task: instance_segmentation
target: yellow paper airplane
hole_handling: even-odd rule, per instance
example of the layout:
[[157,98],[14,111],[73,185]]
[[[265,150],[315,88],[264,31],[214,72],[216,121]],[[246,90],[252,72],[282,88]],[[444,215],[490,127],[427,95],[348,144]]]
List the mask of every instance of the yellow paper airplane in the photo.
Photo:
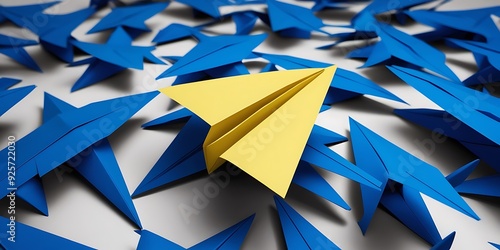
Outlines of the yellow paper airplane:
[[331,81],[336,70],[336,65],[322,69],[318,68],[280,71],[223,78],[197,82],[159,89],[160,91],[187,108],[207,122],[211,127],[203,145],[203,149],[208,172],[211,173],[226,161],[231,162],[281,196],[285,197],[301,156]]

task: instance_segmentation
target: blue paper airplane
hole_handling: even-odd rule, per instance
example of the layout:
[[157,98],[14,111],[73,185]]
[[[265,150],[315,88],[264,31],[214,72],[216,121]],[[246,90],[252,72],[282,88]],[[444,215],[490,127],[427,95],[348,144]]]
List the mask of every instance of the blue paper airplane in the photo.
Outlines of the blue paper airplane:
[[[336,73],[331,83],[325,98],[324,104],[329,105],[365,94],[371,95],[396,101],[406,103],[395,95],[379,86],[370,80],[356,73],[338,67]],[[268,54],[253,52],[257,55],[267,60],[273,64],[278,65],[288,70],[306,68],[323,68],[333,65],[327,63],[319,62],[301,58],[284,55]]]
[[[117,162],[108,140],[104,138],[85,150],[85,154],[79,154],[68,161],[67,164],[74,169],[100,192],[117,208],[138,227],[142,227],[140,221]],[[45,123],[60,114],[70,112],[76,112],[78,109],[63,101],[46,93],[45,99],[43,119]]]
[[205,240],[189,248],[185,248],[173,242],[162,237],[147,230],[142,230],[138,232],[141,236],[136,250],[153,250],[158,249],[181,250],[185,249],[196,250],[212,249],[216,250],[229,249],[240,249],[243,242],[256,214],[254,214],[232,226]]
[[206,70],[238,62],[240,62],[251,54],[252,50],[265,40],[267,36],[266,34],[251,35],[245,36],[225,35],[209,37],[200,34],[196,37],[199,39],[199,44],[192,49],[171,67],[157,77],[157,79],[173,76],[187,74]]
[[446,111],[427,109],[397,109],[393,112],[403,118],[428,129],[439,133],[456,140],[483,161],[500,173],[500,163],[497,159],[496,155],[500,154],[500,145],[497,144],[447,112]]
[[59,1],[50,2],[44,3],[41,2],[37,4],[28,5],[10,6],[0,6],[0,23],[8,20],[13,23],[20,27],[25,27],[35,25],[28,19],[37,16],[41,16],[44,10],[54,5],[59,3]]
[[0,34],[0,54],[3,54],[9,57],[25,67],[41,72],[42,71],[37,64],[31,57],[24,49],[23,47],[28,46],[39,44],[36,41],[18,38]]
[[310,223],[282,199],[280,197],[274,196],[275,203],[277,209],[286,243],[288,249],[294,250],[305,249],[341,249],[337,246]]
[[8,88],[15,84],[17,84],[20,80],[8,78],[0,78],[0,116],[1,116],[20,101],[32,91],[36,86],[32,85],[13,89],[8,90]]
[[499,125],[500,112],[497,107],[500,105],[500,99],[493,97],[487,93],[483,93],[430,74],[415,70],[398,67],[389,67],[389,69],[404,81],[416,89],[453,116],[497,145],[500,145],[500,134],[494,128]]
[[[74,56],[72,42],[74,39],[71,34],[73,30],[77,27],[93,14],[95,13],[96,9],[92,8],[87,8],[70,13],[61,15],[43,14],[43,18],[47,20],[45,25],[34,26],[36,25],[25,26],[34,33],[38,35],[41,46],[46,50],[61,60],[68,63],[72,62]],[[36,22],[37,15],[30,17],[32,22]]]
[[267,0],[269,21],[272,31],[277,33],[281,36],[295,38],[310,38],[311,34],[313,31],[329,35],[329,33],[321,29],[325,25],[320,18],[316,17],[311,10],[306,8],[295,5],[274,0]]
[[[0,245],[3,249],[12,250],[39,249],[51,249],[60,250],[64,249],[87,250],[95,249],[81,244],[56,235],[41,230],[16,221],[11,221],[10,218],[0,217],[0,223],[7,228],[7,235],[0,241]],[[16,236],[11,238],[11,234],[9,232],[11,225],[8,223],[13,223],[14,227],[13,234]]]
[[351,51],[347,56],[349,58],[367,58],[366,63],[361,67],[368,67],[382,63],[389,65],[409,66],[426,68],[447,78],[454,81],[460,82],[460,79],[445,65],[445,55],[440,51],[432,47],[426,43],[412,36],[386,24],[378,23],[377,33],[381,40],[375,44]]
[[[430,197],[475,219],[479,218],[453,188],[444,177],[438,169],[424,162],[388,141],[378,135],[350,118],[351,137],[356,164],[383,183],[382,187],[387,186],[391,181],[401,184],[406,187],[412,188]],[[378,190],[361,185],[362,195],[364,210],[364,214],[359,224],[364,233],[383,195],[383,190]]]
[[88,86],[112,76],[128,68],[143,69],[143,58],[155,63],[165,64],[150,52],[155,49],[154,46],[132,46],[132,39],[123,28],[119,27],[112,33],[106,44],[96,44],[77,41],[73,41],[74,46],[93,56],[89,59],[85,59],[82,61],[71,64],[71,66],[77,66],[86,63],[90,64],[86,71],[83,74],[75,83],[70,91],[75,91]]
[[[8,178],[7,173],[8,159],[6,158],[0,164],[6,168],[0,171],[5,176],[0,178],[0,186],[4,188],[0,193],[0,197],[4,197],[14,188],[18,188],[19,196],[46,215],[47,210],[42,188],[38,178],[46,174],[55,168],[68,161],[84,165],[89,164],[97,164],[102,160],[113,160],[112,152],[106,148],[106,142],[99,143],[123,124],[134,114],[156,96],[159,92],[151,92],[92,103],[77,109],[55,115],[62,103],[53,100],[47,103],[46,117],[54,116],[51,120],[46,120],[43,125],[16,142],[16,149],[25,153],[16,156],[16,177],[15,182]],[[95,173],[89,173],[89,168],[85,169],[76,166],[79,172],[98,188],[109,188],[106,182],[112,181],[120,190],[101,190],[105,196],[113,195],[110,201],[119,207],[127,215],[133,216],[134,210],[127,201],[120,201],[124,196],[123,183],[120,185],[119,171],[109,165],[114,162],[106,162],[107,171],[110,177],[104,180],[100,179],[103,175],[101,172],[96,180]],[[86,158],[78,154],[97,142],[98,144]],[[101,166],[91,166],[90,171],[98,170]],[[7,155],[8,146],[0,152]],[[132,221],[139,220],[133,217]],[[93,159],[98,156],[103,158]]]
[[103,18],[92,28],[86,33],[90,34],[110,29],[121,27],[133,38],[145,32],[149,32],[151,30],[146,26],[145,21],[155,15],[164,10],[169,4],[169,1],[164,3],[151,3],[134,5],[130,6],[118,7],[113,8],[111,12]]

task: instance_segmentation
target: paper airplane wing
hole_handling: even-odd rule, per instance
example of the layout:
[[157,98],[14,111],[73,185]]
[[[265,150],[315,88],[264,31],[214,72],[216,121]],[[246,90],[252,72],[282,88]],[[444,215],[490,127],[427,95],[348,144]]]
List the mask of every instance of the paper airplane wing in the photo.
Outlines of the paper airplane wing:
[[474,53],[478,53],[484,55],[488,58],[489,63],[493,66],[498,70],[500,70],[500,50],[495,47],[497,46],[492,44],[492,45],[485,43],[475,41],[471,41],[454,39],[448,39],[449,42],[463,48],[468,50]]
[[137,232],[140,234],[140,239],[137,246],[136,250],[154,250],[159,249],[180,250],[185,250],[185,248],[177,244],[158,235],[147,230],[141,230]]
[[[370,80],[354,72],[339,68],[336,70],[336,75],[333,79],[329,90],[324,104],[331,104],[335,101],[328,101],[327,99],[333,100],[346,99],[340,90],[350,93],[358,93],[353,95],[353,97],[360,95],[366,94],[384,98],[404,103],[405,102],[390,92],[379,86]],[[286,55],[268,54],[255,52],[253,53],[267,60],[288,70],[295,69],[327,67],[332,65],[330,64]],[[330,99],[328,95],[335,95],[336,97]],[[341,95],[343,96],[336,96]]]
[[206,169],[205,161],[203,155],[203,143],[210,127],[197,116],[192,116],[181,130],[144,179],[133,193],[134,197],[158,187],[197,173]]
[[206,1],[188,0],[177,0],[177,2],[179,2],[189,6],[196,10],[206,14],[212,17],[217,18],[221,16],[219,9],[220,6],[216,3],[218,3],[221,1],[217,2]]
[[500,244],[492,243],[494,242],[489,242],[489,244],[496,248],[500,250]]
[[[94,249],[92,248],[70,240],[61,237],[38,229],[16,221],[15,224],[15,242],[8,240],[8,236],[0,241],[0,245],[5,249],[13,250],[36,249],[64,249],[87,250]],[[8,225],[11,221],[8,219],[0,216],[0,222],[4,225]]]
[[44,215],[48,217],[48,208],[46,198],[42,184],[41,178],[37,177],[32,178],[20,186],[18,187],[16,195],[28,203]]
[[[134,114],[157,95],[157,92],[150,92],[92,103],[80,108],[74,112],[66,112],[58,115],[16,142],[16,148],[25,153],[16,158],[16,184],[21,185],[36,175],[42,176],[68,160],[96,142],[108,136],[122,125]],[[1,166],[5,165],[5,170],[1,169],[4,177],[0,179],[0,184],[5,191],[1,191],[0,196],[5,196],[7,191],[6,187],[9,187],[9,182],[7,178],[7,162],[0,162]],[[7,147],[0,152],[7,154]],[[37,140],[37,144],[32,142]],[[85,142],[84,146],[81,142]]]
[[10,78],[4,77],[0,77],[0,91],[9,89],[9,88],[18,83],[22,81],[19,79]]
[[[204,145],[205,158],[209,172],[215,170],[224,160],[228,160],[282,196],[285,195],[321,106],[321,101],[324,96],[335,71],[336,67],[331,67],[324,69],[309,69],[255,74],[204,81],[161,89],[162,92],[186,107],[206,121],[211,127]],[[292,143],[289,138],[294,138]]]
[[8,7],[4,6],[0,6],[0,23],[6,19],[7,19],[13,23],[20,27],[26,27],[26,18],[30,18],[35,16],[39,13],[43,13],[45,9],[46,9],[56,4],[61,3],[58,1],[51,2],[39,2],[38,4],[28,5],[10,6]]
[[171,76],[188,74],[221,66],[241,61],[251,54],[252,50],[265,40],[268,34],[257,34],[259,35],[237,36],[220,36],[210,37],[200,40],[200,43],[179,60],[175,64],[160,75],[157,79]]
[[21,47],[11,48],[1,48],[0,46],[0,54],[3,54],[9,57],[17,62],[22,65],[30,69],[40,72],[43,72],[37,64],[26,51],[25,49]]
[[221,250],[225,250],[240,249],[246,235],[250,228],[254,218],[256,214],[254,214],[232,226],[217,234],[193,246],[187,249],[194,250],[201,250],[208,249]]
[[385,191],[380,202],[393,216],[418,235],[432,245],[436,245],[442,240],[438,230],[421,196],[419,192],[413,188],[402,186],[400,191]]
[[463,81],[463,84],[467,86],[492,83],[500,81],[500,70],[498,70],[494,67],[490,65],[484,65],[486,66],[481,65],[481,68],[475,73]]
[[158,32],[156,36],[153,38],[152,42],[159,44],[163,43],[167,43],[191,37],[195,37],[200,36],[200,27],[192,27],[181,24],[176,23],[172,23]]
[[478,158],[475,160],[470,162],[466,164],[460,168],[451,173],[450,175],[446,176],[447,181],[454,187],[456,187],[464,182],[467,178],[470,175],[480,162]]
[[500,146],[472,128],[454,117],[446,111],[426,109],[398,109],[393,112],[406,119],[433,131],[440,131],[445,135],[458,141],[479,158],[500,172],[500,163],[497,159],[496,155],[500,153]]
[[15,105],[31,92],[36,86],[32,85],[31,86],[27,86],[13,89],[0,91],[0,116],[2,115]]
[[52,45],[63,48],[67,48],[69,44],[69,39],[71,36],[72,31],[88,18],[97,11],[93,8],[87,8],[70,13],[61,15],[49,15],[48,14],[46,18],[50,21],[46,25],[38,27],[33,27],[32,31],[40,37],[40,39]]
[[89,66],[85,71],[78,79],[71,88],[71,92],[73,92],[89,86],[115,75],[127,69],[126,68],[115,64],[111,63],[92,57],[89,61]]
[[287,248],[292,250],[307,249],[341,249],[337,246],[310,223],[281,198],[275,196],[274,198],[281,224],[287,246]]
[[192,112],[185,108],[180,108],[180,109],[167,114],[163,116],[157,118],[142,125],[143,128],[150,128],[156,126],[165,125],[173,123],[182,122],[187,121],[193,114]]
[[453,232],[451,233],[441,241],[432,247],[430,250],[447,250],[451,249],[451,247],[453,243],[455,236],[455,234],[457,233]]
[[486,176],[470,180],[468,180],[457,186],[455,188],[459,193],[464,194],[468,194],[488,196],[495,197],[500,197],[500,185],[498,184],[500,180],[500,174],[495,174],[497,175]]
[[333,151],[329,148],[324,145],[313,143],[308,143],[302,155],[301,159],[307,162],[331,172],[333,172],[355,181],[375,189],[380,189],[381,182],[362,169],[357,167],[353,164]]
[[333,203],[347,210],[351,210],[350,206],[344,200],[328,183],[310,164],[305,162],[301,161],[298,166],[294,176],[292,182],[293,183]]

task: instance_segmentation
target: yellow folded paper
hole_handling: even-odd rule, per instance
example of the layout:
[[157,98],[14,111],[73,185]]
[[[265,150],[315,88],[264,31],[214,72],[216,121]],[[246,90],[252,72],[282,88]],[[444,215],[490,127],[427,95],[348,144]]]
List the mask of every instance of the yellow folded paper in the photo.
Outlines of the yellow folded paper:
[[262,183],[282,197],[286,194],[327,91],[336,70],[336,65],[322,69],[317,68],[281,71],[246,75],[216,79],[191,83],[160,89],[160,91],[187,108],[204,120],[211,126],[203,147],[208,172],[210,173],[219,167],[224,161],[229,161]]

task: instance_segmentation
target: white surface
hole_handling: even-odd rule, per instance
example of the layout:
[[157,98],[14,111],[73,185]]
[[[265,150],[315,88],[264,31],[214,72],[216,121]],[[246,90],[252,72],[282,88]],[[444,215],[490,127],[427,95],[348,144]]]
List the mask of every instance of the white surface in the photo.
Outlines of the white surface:
[[[208,177],[193,179],[133,200],[144,228],[154,232],[183,246],[188,247],[203,240],[253,213],[258,213],[243,246],[244,249],[284,249],[285,245],[271,192],[261,184],[244,174],[231,178],[228,186],[222,189],[217,197],[210,199],[207,207],[189,218],[189,224],[182,218],[178,208],[180,204],[190,205],[194,195],[192,189],[201,189],[212,180]],[[44,91],[79,107],[91,102],[147,91],[170,85],[173,79],[153,80],[169,66],[146,64],[143,71],[131,70],[71,94],[69,89],[84,71],[87,66],[68,67],[36,45],[27,49],[45,73],[31,72],[0,54],[0,76],[24,79],[17,87],[33,84],[38,86],[31,94],[0,118],[0,139],[13,134],[19,139],[41,125]],[[74,172],[58,176],[53,172],[43,178],[49,209],[49,217],[34,213],[27,205],[18,203],[17,216],[19,221],[99,249],[135,249],[139,237],[134,231],[135,227],[96,191]],[[297,187],[291,187],[287,201],[330,239],[343,249],[429,249],[429,245],[385,212],[378,209],[365,236],[361,234],[357,221],[363,213],[358,185],[340,176],[319,170],[352,207],[352,211],[346,211]],[[329,110],[319,115],[316,123],[348,137],[348,116],[352,117],[397,145],[439,168],[445,175],[476,158],[459,144],[450,140],[435,145],[435,151],[424,150],[418,146],[418,142],[431,137],[431,132],[404,121],[391,113],[394,108],[410,108],[403,104],[372,97],[363,97],[335,105]],[[170,102],[168,97],[159,95],[109,138],[130,192],[135,189],[176,135],[179,129],[143,130],[140,125],[167,112]],[[255,50],[262,52],[285,54],[338,64],[342,68],[353,70],[368,77],[406,101],[413,107],[436,107],[433,103],[397,78],[382,66],[361,70],[355,69],[364,62],[342,58],[353,47],[353,43],[325,51],[314,48],[329,43],[328,39],[316,35],[311,40],[287,39],[269,33],[269,38]],[[442,237],[457,231],[453,249],[492,249],[486,242],[499,240],[500,211],[497,199],[464,198],[482,220],[476,221],[431,199],[424,197]],[[194,24],[187,7],[173,2],[166,10],[146,22],[153,31],[138,38],[134,43],[138,45],[148,45],[158,30],[173,22]],[[447,64],[462,80],[477,70],[470,53],[439,46],[448,56]],[[84,35],[90,28],[108,13],[109,8],[100,11],[74,31],[73,35],[82,40],[104,42],[110,32]],[[195,45],[194,41],[188,40],[158,46],[155,55],[183,55]],[[347,11],[325,11],[320,15],[329,23],[347,23],[354,12],[361,9],[363,5],[358,5]],[[461,1],[455,0],[439,9],[463,9],[498,4],[498,1]],[[68,1],[50,12],[62,13],[85,5],[87,1]],[[335,151],[353,161],[350,142],[332,147]],[[35,37],[13,27],[0,27],[0,33]],[[217,32],[231,32],[234,28],[229,22],[211,29]],[[410,33],[428,29],[424,26],[414,25],[406,30]],[[265,25],[260,24],[254,33],[269,32]],[[255,72],[265,64],[250,63],[251,70]],[[28,1],[8,1],[2,0],[2,4],[22,4]],[[293,2],[310,7],[312,2]],[[2,149],[6,144],[7,139],[0,141]],[[487,167],[482,166],[478,172],[482,174]],[[5,200],[1,201],[0,208],[5,207]],[[5,216],[6,209],[0,213]]]

